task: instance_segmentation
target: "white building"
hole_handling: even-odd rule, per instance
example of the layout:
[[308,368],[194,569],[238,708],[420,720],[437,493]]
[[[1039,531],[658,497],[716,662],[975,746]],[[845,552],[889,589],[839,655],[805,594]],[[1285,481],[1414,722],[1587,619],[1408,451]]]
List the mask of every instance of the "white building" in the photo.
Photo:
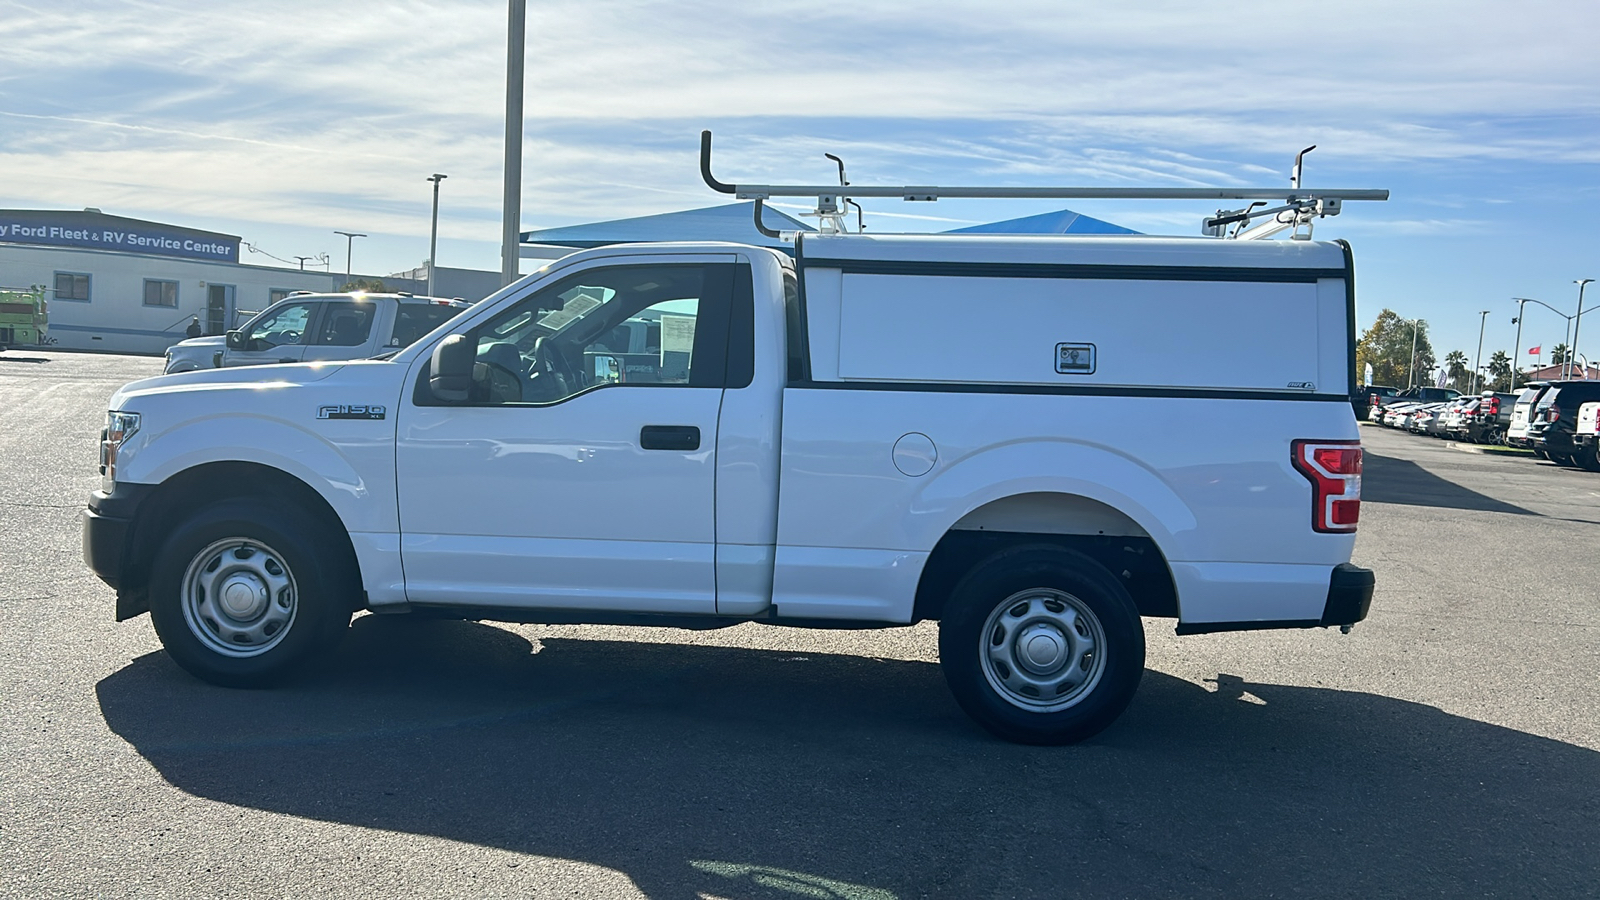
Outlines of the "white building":
[[81,211],[0,210],[0,287],[46,286],[49,303],[49,334],[60,348],[132,353],[160,353],[183,337],[193,317],[198,316],[204,333],[220,333],[293,291],[325,292],[339,287],[344,275],[239,264],[240,237],[108,215],[92,208]]

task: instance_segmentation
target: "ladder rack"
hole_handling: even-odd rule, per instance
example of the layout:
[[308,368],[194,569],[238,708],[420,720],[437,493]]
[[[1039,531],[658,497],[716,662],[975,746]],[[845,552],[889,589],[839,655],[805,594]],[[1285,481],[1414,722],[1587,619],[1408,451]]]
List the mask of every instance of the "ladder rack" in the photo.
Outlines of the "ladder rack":
[[[755,225],[766,236],[779,239],[783,234],[767,228],[761,219],[763,202],[774,197],[815,197],[818,208],[811,214],[820,218],[823,233],[843,233],[845,210],[853,198],[874,197],[920,202],[962,198],[1003,199],[1117,199],[1281,201],[1282,205],[1258,210],[1260,202],[1239,210],[1220,210],[1203,221],[1202,232],[1211,236],[1249,238],[1264,237],[1288,227],[1308,226],[1305,239],[1309,239],[1311,219],[1339,214],[1343,201],[1383,201],[1389,199],[1388,189],[1311,189],[1299,187],[1302,151],[1296,158],[1294,175],[1289,188],[1149,188],[1027,187],[877,186],[850,185],[845,179],[843,164],[840,160],[840,185],[732,184],[715,179],[711,169],[712,132],[706,130],[701,133],[700,167],[703,179],[712,190],[755,201]],[[1273,221],[1244,229],[1252,219],[1273,215]],[[1227,234],[1227,225],[1239,223],[1232,236]]]

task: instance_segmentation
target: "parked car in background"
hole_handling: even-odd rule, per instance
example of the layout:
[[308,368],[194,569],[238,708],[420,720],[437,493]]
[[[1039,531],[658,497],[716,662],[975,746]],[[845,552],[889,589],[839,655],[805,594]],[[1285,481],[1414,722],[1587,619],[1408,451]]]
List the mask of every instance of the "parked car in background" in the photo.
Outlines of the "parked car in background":
[[1590,471],[1600,471],[1600,401],[1582,403],[1578,409],[1573,440],[1576,448],[1574,456],[1576,462],[1582,467]]
[[1504,442],[1509,446],[1518,447],[1531,447],[1531,442],[1527,439],[1534,409],[1539,399],[1549,386],[1543,382],[1525,386],[1516,399],[1513,406],[1511,422],[1508,426]]
[[1552,384],[1540,398],[1535,406],[1528,433],[1528,438],[1536,450],[1542,450],[1551,460],[1563,465],[1577,465],[1576,454],[1578,447],[1574,440],[1578,412],[1582,405],[1589,402],[1600,402],[1600,381],[1566,381]]
[[1463,396],[1447,403],[1441,412],[1436,436],[1460,440],[1466,440],[1467,423],[1475,414],[1482,398],[1474,396]]
[[1473,415],[1465,420],[1465,438],[1471,442],[1485,444],[1503,444],[1512,419],[1513,407],[1518,398],[1517,394],[1489,391],[1482,394]]
[[294,294],[256,315],[235,332],[185,339],[167,350],[165,373],[262,364],[360,359],[402,349],[472,305],[464,300],[421,297],[405,294],[342,293],[338,294]]
[[1380,399],[1396,396],[1400,389],[1390,386],[1370,385],[1359,388],[1352,392],[1352,407],[1357,420],[1368,419],[1374,407],[1380,406]]

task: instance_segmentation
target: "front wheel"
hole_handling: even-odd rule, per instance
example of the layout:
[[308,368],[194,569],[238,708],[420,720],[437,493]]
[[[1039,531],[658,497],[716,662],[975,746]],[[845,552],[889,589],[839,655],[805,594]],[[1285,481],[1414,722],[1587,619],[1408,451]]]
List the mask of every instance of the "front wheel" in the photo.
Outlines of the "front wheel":
[[327,528],[295,507],[264,500],[225,500],[200,510],[176,528],[156,557],[150,580],[150,606],[153,624],[169,655],[185,670],[207,682],[233,687],[259,687],[285,680],[336,643],[349,623],[354,598],[360,589],[358,573]]
[[1144,635],[1137,609],[1123,585],[1102,566],[1082,554],[1049,545],[1030,545],[1002,551],[975,566],[953,590],[940,627],[940,662],[948,684],[959,705],[982,726],[1003,739],[1027,744],[1068,744],[1091,737],[1110,725],[1128,706],[1142,676],[1145,652]]

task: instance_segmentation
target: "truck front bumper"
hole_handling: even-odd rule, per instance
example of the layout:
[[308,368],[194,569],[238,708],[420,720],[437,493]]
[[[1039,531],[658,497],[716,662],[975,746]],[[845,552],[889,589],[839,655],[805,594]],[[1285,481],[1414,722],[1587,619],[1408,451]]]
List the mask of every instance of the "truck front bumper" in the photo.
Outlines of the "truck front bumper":
[[145,611],[142,570],[136,570],[138,561],[132,551],[136,511],[142,500],[155,489],[153,485],[118,483],[110,493],[96,491],[91,495],[88,508],[80,513],[83,532],[83,556],[86,564],[101,580],[118,592],[117,620],[122,621]]

